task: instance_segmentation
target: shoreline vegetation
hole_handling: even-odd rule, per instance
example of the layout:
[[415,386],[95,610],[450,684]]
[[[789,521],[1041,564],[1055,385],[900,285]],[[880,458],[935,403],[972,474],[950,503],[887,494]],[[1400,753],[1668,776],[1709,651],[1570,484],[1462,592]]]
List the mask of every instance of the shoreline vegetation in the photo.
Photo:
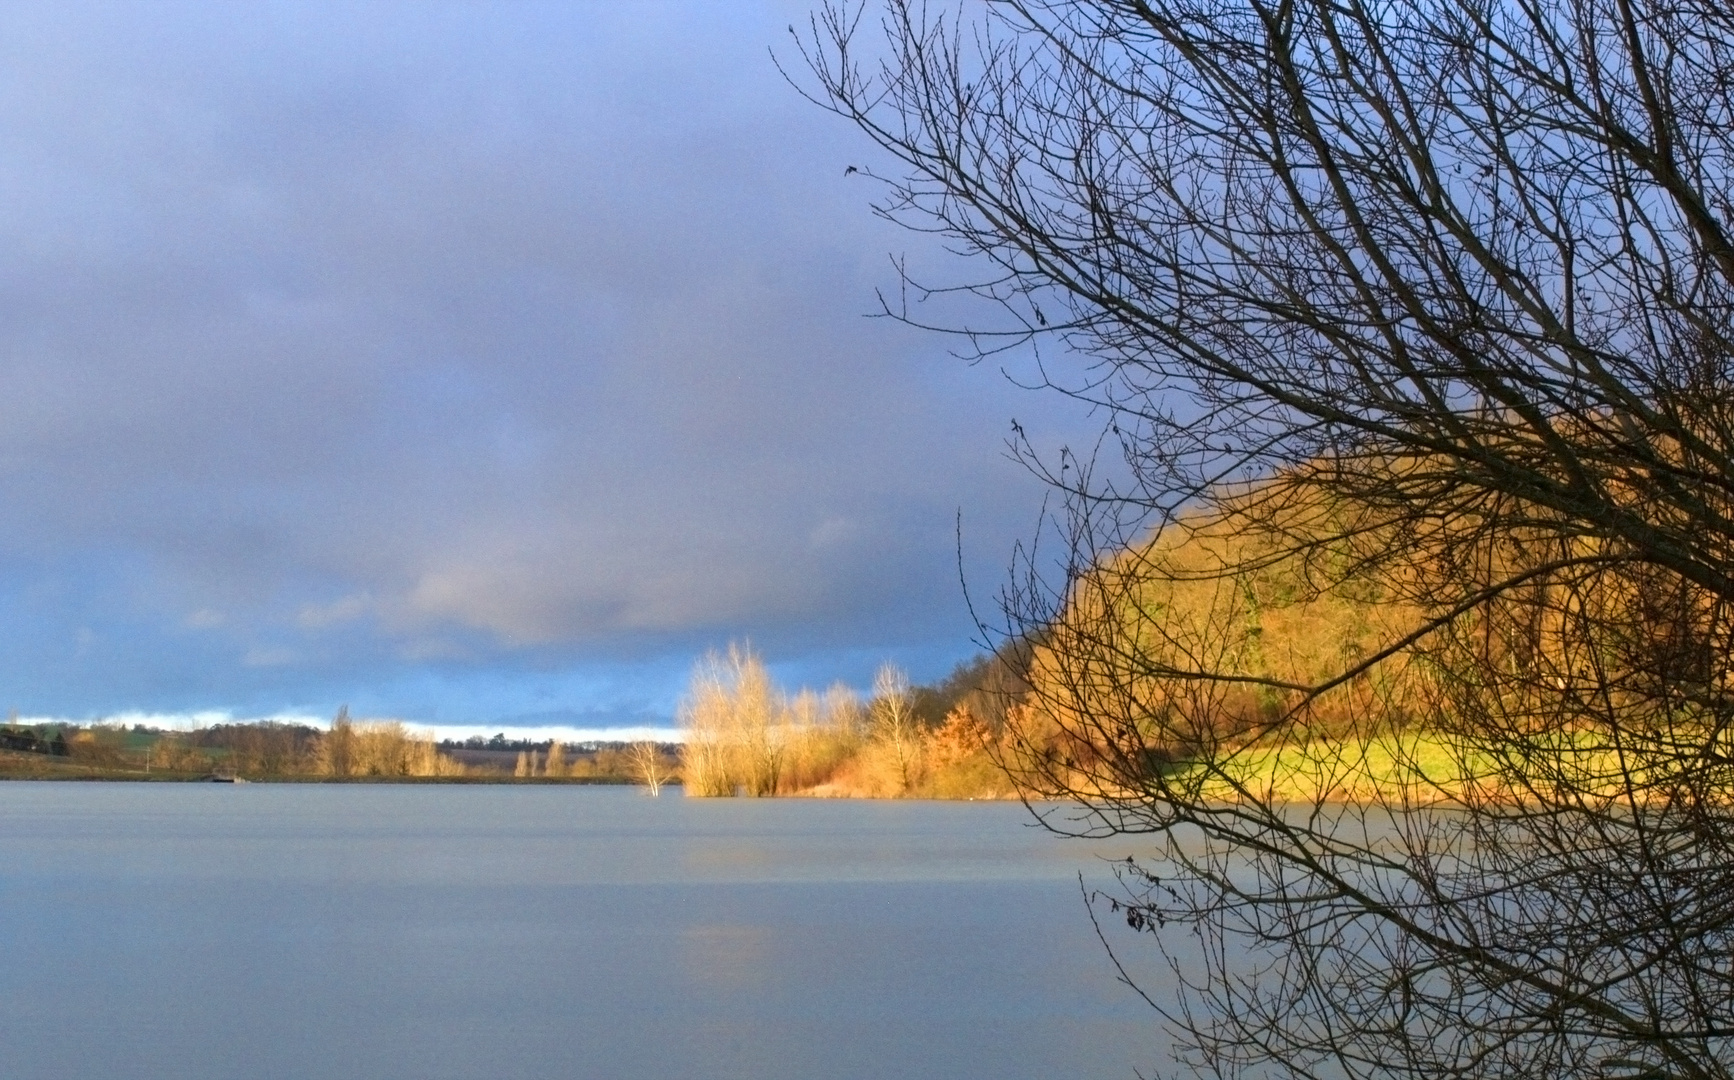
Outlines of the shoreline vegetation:
[[1017,797],[1014,784],[999,764],[1006,707],[1021,691],[1008,667],[993,657],[978,657],[932,687],[915,687],[895,665],[883,665],[866,700],[841,683],[821,692],[803,688],[791,694],[777,685],[756,653],[737,644],[700,662],[678,718],[685,735],[681,771],[687,794],[700,797],[771,796],[865,798],[1006,799]]
[[[589,742],[574,744],[495,737],[440,741],[399,721],[354,719],[341,709],[328,728],[270,722],[220,724],[188,732],[119,725],[0,725],[0,780],[229,781],[296,783],[598,784],[678,787],[687,796],[912,799],[1014,799],[1032,756],[1078,753],[1043,704],[1050,680],[1045,646],[970,660],[933,685],[916,687],[893,665],[882,667],[868,696],[840,684],[821,691],[781,688],[752,649],[736,644],[699,662],[678,714],[684,742]],[[1200,781],[1225,802],[1248,797],[1269,801],[1370,802],[1402,790],[1410,798],[1449,798],[1479,779],[1462,773],[1469,760],[1440,733],[1400,724],[1367,738],[1326,734],[1305,743],[1246,746]],[[1277,603],[1256,604],[1250,620],[1272,641],[1355,640],[1367,630],[1361,604],[1285,627]],[[1218,621],[1223,614],[1202,598],[1166,597],[1171,630],[1193,619]],[[1168,768],[1178,775],[1199,768],[1180,752]],[[1270,651],[1293,664],[1294,649]],[[1255,714],[1273,702],[1244,703]]]
[[678,762],[678,745],[595,742],[568,746],[552,741],[507,740],[503,734],[490,739],[436,742],[431,733],[415,730],[398,721],[354,719],[341,709],[328,729],[274,722],[220,724],[190,731],[173,731],[139,725],[20,725],[14,720],[0,728],[0,779],[150,781],[230,781],[301,783],[411,783],[622,784],[641,783],[647,767],[663,776]]
[[1012,784],[994,760],[1006,692],[999,662],[982,656],[933,686],[912,686],[901,672],[887,664],[866,700],[847,687],[787,693],[773,682],[760,657],[742,646],[701,661],[679,715],[685,743],[599,741],[574,744],[493,737],[444,742],[395,720],[354,719],[341,709],[328,729],[270,721],[220,724],[190,731],[112,724],[20,724],[16,717],[0,727],[0,779],[163,782],[607,784],[643,786],[653,794],[669,784],[697,796],[995,799],[1016,797]]
[[[1124,752],[1143,754],[1174,783],[1190,784],[1211,801],[1363,803],[1493,798],[1501,762],[1411,715],[1401,674],[1357,683],[1331,707],[1316,704],[1298,738],[1271,738],[1271,720],[1293,704],[1267,687],[1311,683],[1342,653],[1373,653],[1415,615],[1370,586],[1325,595],[1309,591],[1293,564],[1276,559],[1224,590],[1210,581],[1214,567],[1247,557],[1248,535],[1204,529],[1171,546],[1159,544],[1125,553],[1161,562],[1164,574],[1128,576],[1103,612],[1077,596],[1043,635],[976,658],[930,686],[913,685],[897,667],[884,665],[867,695],[838,683],[825,690],[781,688],[756,652],[739,643],[699,661],[677,715],[682,742],[537,742],[495,737],[441,742],[396,720],[353,719],[342,709],[327,728],[271,722],[222,724],[187,732],[114,725],[0,725],[0,779],[424,783],[637,784],[655,792],[671,784],[690,797],[1012,799],[1022,792],[1048,798],[1039,777],[1058,769],[1075,779],[1070,789],[1084,795],[1102,749],[1077,742],[1088,721],[1066,709],[1101,703],[1066,695],[1084,686],[1056,660],[1056,640],[1075,623],[1126,621],[1125,634],[1159,633],[1177,656],[1159,655],[1150,680],[1184,666],[1185,655],[1215,647],[1246,686],[1219,688],[1209,704],[1224,725],[1208,747],[1152,742],[1150,733]],[[1614,773],[1603,747],[1573,744],[1560,762],[1585,776]]]
[[[690,797],[1012,799],[1023,793],[1052,798],[1040,781],[1063,773],[1073,794],[1110,800],[1124,793],[1088,784],[1105,748],[1078,742],[1090,719],[1071,710],[1111,713],[1057,657],[1056,648],[1074,625],[1110,624],[1128,636],[1160,635],[1141,646],[1156,657],[1142,698],[1161,703],[1164,671],[1184,669],[1191,655],[1213,651],[1242,683],[1214,687],[1208,711],[1220,721],[1208,746],[1166,742],[1140,727],[1122,753],[1142,755],[1172,783],[1193,787],[1208,801],[1368,803],[1521,798],[1498,790],[1499,754],[1420,721],[1408,703],[1412,670],[1361,680],[1331,702],[1314,704],[1302,729],[1282,738],[1271,722],[1294,704],[1271,686],[1311,684],[1342,655],[1374,653],[1417,617],[1367,582],[1329,594],[1309,590],[1292,560],[1271,559],[1224,590],[1213,579],[1217,567],[1250,558],[1254,531],[1195,529],[1182,541],[1130,549],[1099,572],[1106,575],[1128,562],[1134,571],[1093,606],[1083,589],[1043,634],[971,660],[931,686],[912,685],[901,670],[886,664],[865,696],[841,683],[824,690],[784,689],[750,648],[736,643],[699,661],[677,715],[682,742],[537,742],[496,737],[441,742],[398,721],[353,719],[342,709],[327,729],[273,722],[223,724],[186,732],[114,725],[0,725],[0,779],[422,783],[637,784],[654,793],[671,784]],[[1553,755],[1580,780],[1619,774],[1604,747],[1567,737],[1568,752]]]

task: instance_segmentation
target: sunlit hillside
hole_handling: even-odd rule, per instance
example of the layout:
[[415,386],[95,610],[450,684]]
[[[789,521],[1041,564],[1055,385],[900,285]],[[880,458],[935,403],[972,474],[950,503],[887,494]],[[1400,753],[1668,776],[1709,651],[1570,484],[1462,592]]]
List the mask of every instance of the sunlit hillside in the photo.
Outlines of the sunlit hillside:
[[[1060,607],[1031,636],[1027,694],[1011,712],[1005,759],[1026,790],[1080,796],[1120,794],[1137,778],[1225,798],[1439,801],[1478,797],[1525,799],[1536,783],[1595,793],[1676,782],[1691,765],[1679,748],[1703,741],[1708,713],[1684,696],[1662,705],[1651,685],[1671,669],[1698,671],[1710,687],[1721,669],[1700,647],[1713,614],[1684,590],[1663,591],[1641,569],[1597,557],[1586,540],[1563,552],[1527,545],[1521,535],[1489,543],[1464,522],[1430,536],[1396,535],[1364,520],[1350,520],[1296,486],[1254,490],[1213,519],[1190,518],[1078,575]],[[1511,582],[1471,609],[1445,613],[1430,602],[1434,593],[1463,596],[1462,582],[1436,589],[1439,574],[1465,575],[1471,583]]]

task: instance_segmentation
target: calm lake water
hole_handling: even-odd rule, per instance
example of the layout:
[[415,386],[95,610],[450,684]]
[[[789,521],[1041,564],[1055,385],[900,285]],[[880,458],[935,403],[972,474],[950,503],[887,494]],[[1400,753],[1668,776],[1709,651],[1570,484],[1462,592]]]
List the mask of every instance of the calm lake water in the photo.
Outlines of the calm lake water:
[[1128,854],[1129,845],[1086,846],[1027,827],[1028,811],[1008,804],[652,799],[630,790],[586,787],[275,786],[1,783],[0,816],[0,1075],[9,1078],[749,1078],[1127,1078],[1165,1062],[1164,1045],[1146,1006],[1118,982],[1081,903],[1077,873],[1105,882],[1101,858]]

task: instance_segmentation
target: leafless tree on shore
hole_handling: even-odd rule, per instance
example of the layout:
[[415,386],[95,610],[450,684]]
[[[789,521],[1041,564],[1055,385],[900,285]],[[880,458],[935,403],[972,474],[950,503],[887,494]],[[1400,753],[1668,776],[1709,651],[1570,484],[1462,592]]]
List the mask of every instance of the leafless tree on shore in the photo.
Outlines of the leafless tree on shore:
[[656,743],[649,741],[640,741],[631,744],[628,748],[628,756],[637,774],[644,782],[648,795],[658,796],[663,785],[667,781],[660,750]]

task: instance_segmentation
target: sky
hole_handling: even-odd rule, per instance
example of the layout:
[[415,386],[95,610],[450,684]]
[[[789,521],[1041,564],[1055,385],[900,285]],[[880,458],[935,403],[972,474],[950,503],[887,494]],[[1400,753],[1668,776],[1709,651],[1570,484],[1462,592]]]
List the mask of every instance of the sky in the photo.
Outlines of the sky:
[[846,167],[884,165],[850,126],[802,100],[773,65],[806,3],[87,5],[63,1],[0,7],[0,707],[30,718],[327,717],[339,706],[452,731],[667,727],[696,658],[731,641],[751,641],[786,684],[866,683],[887,659],[930,681],[977,651],[958,566],[980,600],[998,588],[1015,542],[1033,531],[1044,493],[1005,453],[1014,417],[1044,446],[1088,430],[1088,419],[996,367],[961,362],[946,339],[871,315],[877,289],[896,289],[893,257],[939,275],[955,269],[935,243],[872,216],[873,183]]

